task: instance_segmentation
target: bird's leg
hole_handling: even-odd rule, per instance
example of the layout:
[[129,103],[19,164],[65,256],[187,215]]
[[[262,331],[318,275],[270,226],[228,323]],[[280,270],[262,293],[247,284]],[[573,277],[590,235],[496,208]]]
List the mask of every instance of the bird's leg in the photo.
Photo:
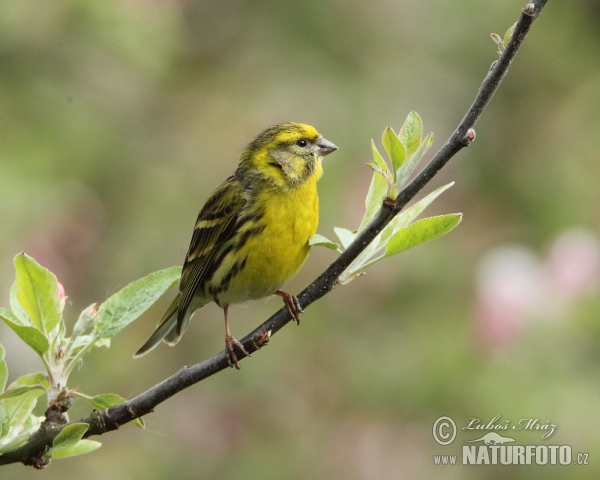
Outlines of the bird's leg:
[[293,319],[295,319],[298,325],[300,324],[300,318],[299,314],[304,312],[296,296],[290,294],[279,290],[274,293],[280,296],[283,298],[284,303]]
[[228,360],[230,367],[236,366],[234,367],[239,370],[241,368],[234,350],[234,347],[238,347],[245,355],[249,357],[251,356],[244,347],[241,343],[232,336],[229,328],[228,317],[228,306],[224,306],[224,313],[226,333],[225,341]]

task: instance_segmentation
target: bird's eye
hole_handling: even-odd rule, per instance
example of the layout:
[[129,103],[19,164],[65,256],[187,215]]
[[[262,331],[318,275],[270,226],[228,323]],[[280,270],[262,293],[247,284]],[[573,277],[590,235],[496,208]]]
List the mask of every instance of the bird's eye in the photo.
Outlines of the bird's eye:
[[299,139],[298,141],[297,139],[296,145],[303,148],[307,146],[308,143],[306,139]]

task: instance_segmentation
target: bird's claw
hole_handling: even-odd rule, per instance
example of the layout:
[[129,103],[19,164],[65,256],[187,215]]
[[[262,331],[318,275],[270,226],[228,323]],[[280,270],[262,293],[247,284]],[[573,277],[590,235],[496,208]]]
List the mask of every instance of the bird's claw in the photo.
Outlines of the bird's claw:
[[275,292],[282,297],[285,305],[288,311],[292,317],[299,326],[300,323],[300,318],[299,314],[304,312],[302,308],[297,297],[291,294],[281,291]]
[[234,367],[239,370],[241,369],[237,357],[235,353],[234,347],[236,347],[247,356],[250,357],[250,354],[241,343],[230,335],[226,335],[225,341],[226,347],[227,359],[230,367]]

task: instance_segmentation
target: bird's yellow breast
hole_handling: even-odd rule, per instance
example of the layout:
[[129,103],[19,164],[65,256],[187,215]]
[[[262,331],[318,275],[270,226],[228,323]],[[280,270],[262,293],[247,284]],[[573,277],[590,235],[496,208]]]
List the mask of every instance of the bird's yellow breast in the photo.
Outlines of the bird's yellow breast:
[[[235,256],[246,258],[244,269],[232,279],[226,292],[222,293],[219,299],[220,304],[240,303],[250,299],[259,299],[273,294],[298,272],[306,260],[310,250],[308,239],[315,234],[318,225],[319,205],[316,185],[319,175],[313,175],[301,185],[286,191],[261,191],[257,196],[255,204],[262,207],[262,217],[259,223],[264,226],[260,233],[249,237],[245,244]],[[224,261],[222,273],[226,275],[228,261]],[[222,275],[215,275],[216,279]]]

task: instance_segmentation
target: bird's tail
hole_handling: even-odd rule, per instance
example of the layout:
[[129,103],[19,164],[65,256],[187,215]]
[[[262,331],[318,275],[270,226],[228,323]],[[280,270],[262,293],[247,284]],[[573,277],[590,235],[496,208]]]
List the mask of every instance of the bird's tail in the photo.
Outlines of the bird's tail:
[[[175,345],[179,340],[181,336],[177,331],[177,325],[178,309],[180,298],[180,294],[178,294],[173,301],[161,319],[155,331],[139,350],[134,355],[134,359],[143,356],[157,346],[162,340],[171,345]],[[186,317],[189,317],[190,313],[186,313]]]

